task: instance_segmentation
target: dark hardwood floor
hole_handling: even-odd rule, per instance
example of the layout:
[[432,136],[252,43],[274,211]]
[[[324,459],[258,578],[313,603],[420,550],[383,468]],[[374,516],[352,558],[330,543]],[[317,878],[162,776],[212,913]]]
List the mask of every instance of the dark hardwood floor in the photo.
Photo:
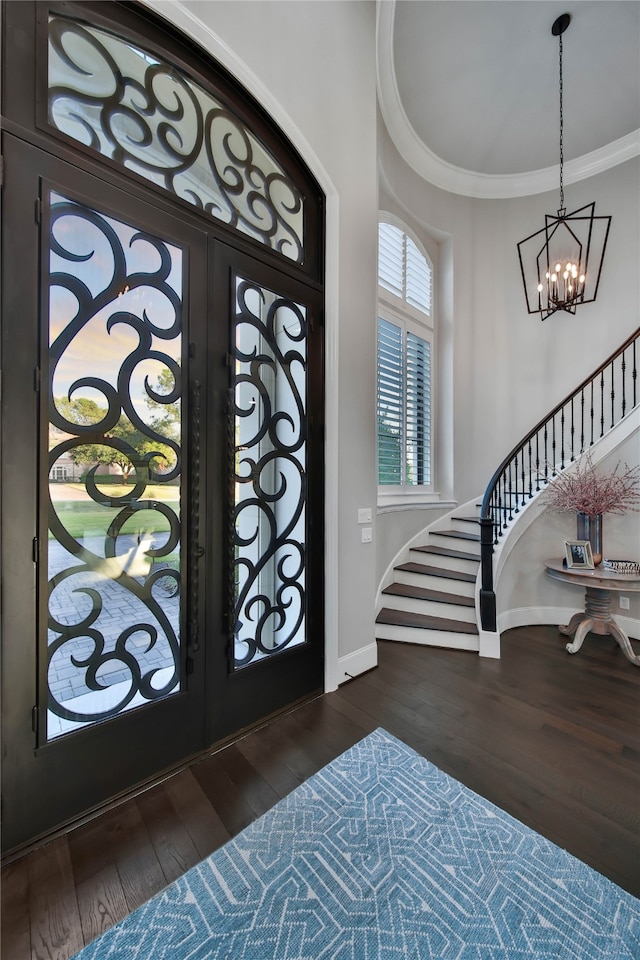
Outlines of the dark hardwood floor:
[[564,649],[565,640],[552,626],[515,629],[503,636],[501,661],[486,660],[470,653],[379,642],[379,667],[327,695],[314,700],[2,869],[2,960],[65,960],[271,807],[292,789],[377,726],[382,726],[463,782],[640,898],[640,670],[628,662],[613,639],[589,635],[581,651],[572,657]]

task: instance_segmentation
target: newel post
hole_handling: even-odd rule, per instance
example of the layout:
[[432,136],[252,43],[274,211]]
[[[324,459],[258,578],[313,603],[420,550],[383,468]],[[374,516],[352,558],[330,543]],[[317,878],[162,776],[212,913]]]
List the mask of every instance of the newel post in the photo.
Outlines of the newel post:
[[480,601],[481,630],[492,633],[496,631],[496,599],[493,587],[493,556],[494,522],[490,517],[482,517],[480,521],[481,545],[481,578]]

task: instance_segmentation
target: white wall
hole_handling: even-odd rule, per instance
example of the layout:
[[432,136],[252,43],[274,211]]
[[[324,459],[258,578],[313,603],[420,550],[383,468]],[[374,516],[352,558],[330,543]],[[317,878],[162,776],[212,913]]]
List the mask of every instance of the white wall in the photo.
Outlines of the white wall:
[[371,335],[371,317],[375,315],[377,207],[375,44],[375,7],[373,2],[307,0],[303,3],[264,0],[249,2],[194,0],[167,3],[162,0],[147,0],[148,4],[197,41],[237,77],[261,103],[295,144],[327,195],[327,405],[326,428],[327,521],[327,688],[345,679],[340,660],[348,657],[353,670],[375,665],[352,656],[363,649],[374,658],[375,544],[362,544],[356,509],[367,505],[375,511],[375,337]]
[[[379,159],[384,196],[391,195],[408,224],[451,239],[447,243],[450,253],[454,368],[452,410],[454,449],[453,498],[462,504],[482,492],[497,465],[519,439],[559,401],[584,379],[640,325],[640,216],[640,160],[635,159],[566,189],[565,198],[569,212],[595,200],[597,215],[612,215],[612,224],[597,302],[579,308],[575,316],[559,312],[544,322],[526,312],[516,244],[544,225],[544,213],[557,213],[558,192],[513,200],[479,200],[450,194],[426,183],[401,159],[381,122],[379,126]],[[383,555],[377,569],[383,569],[395,546],[378,543]]]
[[450,505],[439,507],[433,505],[423,508],[393,507],[378,513],[376,524],[377,547],[376,554],[376,583],[379,587],[388,569],[393,562],[398,562],[398,557],[408,542],[412,540],[419,532],[424,530],[451,510]]

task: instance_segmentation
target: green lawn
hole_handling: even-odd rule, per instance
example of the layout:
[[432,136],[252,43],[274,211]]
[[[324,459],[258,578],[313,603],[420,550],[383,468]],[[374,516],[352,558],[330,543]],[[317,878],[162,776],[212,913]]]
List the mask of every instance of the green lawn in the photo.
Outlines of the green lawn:
[[[54,509],[63,525],[74,538],[79,539],[85,536],[105,535],[109,526],[118,515],[119,509],[98,504],[87,497],[86,499],[54,500]],[[124,534],[165,533],[169,531],[169,522],[159,511],[151,509],[141,509],[129,518],[120,530]],[[156,485],[148,488],[142,501],[155,500],[166,502],[175,513],[179,515],[179,489],[175,487],[170,488]],[[84,490],[81,484],[68,484],[80,491]],[[49,530],[49,540],[54,537]]]
[[[179,500],[180,488],[178,484],[148,484],[141,499],[155,499],[167,502]],[[134,489],[134,484],[123,484],[120,478],[114,477],[100,477],[98,484],[98,489],[104,489],[109,495],[118,496],[123,496]],[[62,482],[54,482],[49,485],[54,499],[58,490],[64,498],[64,491],[70,491],[75,497],[79,496],[88,497],[84,483],[78,482],[66,481]]]

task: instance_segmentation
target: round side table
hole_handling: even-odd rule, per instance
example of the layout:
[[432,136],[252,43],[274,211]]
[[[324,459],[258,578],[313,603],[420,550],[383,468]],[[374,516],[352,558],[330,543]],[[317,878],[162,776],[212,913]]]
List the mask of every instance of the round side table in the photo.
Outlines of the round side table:
[[551,578],[585,588],[585,609],[572,617],[568,625],[558,627],[561,633],[574,638],[572,642],[566,645],[567,652],[574,653],[579,651],[587,633],[593,632],[599,635],[610,635],[615,638],[628,660],[634,664],[640,666],[640,656],[635,654],[629,639],[611,613],[612,593],[640,592],[640,575],[632,574],[620,574],[605,568],[599,568],[592,570],[575,570],[564,566],[561,560],[551,559],[545,561],[545,572]]

